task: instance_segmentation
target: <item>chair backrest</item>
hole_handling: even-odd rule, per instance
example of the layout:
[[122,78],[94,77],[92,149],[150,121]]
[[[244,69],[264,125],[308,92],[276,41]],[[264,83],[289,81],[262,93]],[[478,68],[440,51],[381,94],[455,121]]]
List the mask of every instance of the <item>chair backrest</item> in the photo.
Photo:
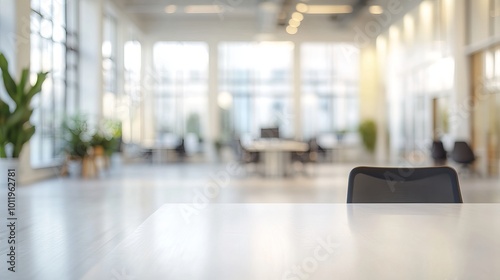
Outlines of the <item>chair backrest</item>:
[[427,167],[423,168],[403,167],[399,168],[395,167],[356,167],[350,173],[348,187],[347,203],[462,203],[462,199],[459,185],[458,176],[455,170],[449,167]]
[[460,163],[464,163],[466,164],[471,163],[475,160],[475,156],[471,148],[466,142],[462,141],[456,141],[452,152],[451,157],[455,162]]
[[443,141],[433,141],[431,149],[431,155],[433,159],[438,160],[445,160],[447,157],[447,153],[442,142]]
[[261,138],[278,138],[280,137],[279,132],[279,128],[261,128]]

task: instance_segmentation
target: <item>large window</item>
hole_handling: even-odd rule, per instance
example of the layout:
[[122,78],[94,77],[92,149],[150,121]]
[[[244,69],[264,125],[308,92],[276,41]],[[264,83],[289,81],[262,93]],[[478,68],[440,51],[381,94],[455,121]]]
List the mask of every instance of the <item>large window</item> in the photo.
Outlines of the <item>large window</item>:
[[30,23],[31,29],[31,69],[33,76],[40,71],[49,71],[50,73],[45,83],[42,91],[33,101],[36,109],[33,115],[33,121],[37,128],[36,132],[31,142],[31,161],[34,166],[41,166],[55,163],[62,151],[62,140],[60,136],[60,129],[65,114],[72,111],[77,106],[78,82],[77,76],[78,70],[78,38],[76,30],[78,30],[78,0],[72,0],[65,1],[59,0],[31,0],[31,6],[32,10]]
[[103,86],[104,90],[103,109],[103,113],[105,117],[112,118],[116,117],[117,101],[121,99],[117,95],[117,63],[116,59],[117,53],[117,26],[116,19],[110,15],[106,14],[104,17],[103,26],[103,37],[102,52]]
[[323,134],[345,133],[347,131],[356,131],[359,119],[358,103],[359,71],[359,57],[356,47],[347,44],[331,43],[305,43],[301,45],[302,101],[302,129],[304,140]]
[[185,138],[201,141],[205,136],[205,130],[207,118],[208,48],[207,43],[191,42],[159,42],[154,45],[153,55],[155,71],[158,78],[154,98],[154,113],[156,137],[156,141],[166,145],[178,143],[178,139]]
[[128,111],[122,118],[123,140],[127,142],[139,143],[141,140],[140,114],[141,94],[141,44],[137,41],[127,41],[124,46],[124,86],[125,98]]
[[293,108],[292,104],[293,92],[292,86],[293,52],[294,45],[290,42],[229,42],[219,44],[219,96],[218,100],[221,114],[221,136],[226,139],[234,135],[238,136],[247,135],[258,138],[261,128],[280,127],[280,137],[293,137]]

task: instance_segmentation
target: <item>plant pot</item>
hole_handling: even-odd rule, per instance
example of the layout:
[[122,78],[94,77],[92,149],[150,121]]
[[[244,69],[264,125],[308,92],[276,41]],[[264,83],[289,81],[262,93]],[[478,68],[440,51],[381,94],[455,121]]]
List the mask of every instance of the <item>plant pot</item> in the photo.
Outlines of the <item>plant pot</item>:
[[0,186],[4,187],[7,186],[9,175],[8,176],[9,170],[14,170],[15,174],[13,178],[17,180],[19,172],[19,159],[15,158],[8,158],[10,159],[4,158],[0,158],[0,177],[1,183],[0,181]]
[[73,178],[77,178],[81,177],[82,171],[82,162],[81,160],[71,159],[73,160],[68,160],[67,164],[67,168],[69,176]]
[[97,173],[98,176],[101,176],[107,167],[106,166],[106,157],[104,149],[102,146],[95,146],[93,149],[94,158],[95,166]]

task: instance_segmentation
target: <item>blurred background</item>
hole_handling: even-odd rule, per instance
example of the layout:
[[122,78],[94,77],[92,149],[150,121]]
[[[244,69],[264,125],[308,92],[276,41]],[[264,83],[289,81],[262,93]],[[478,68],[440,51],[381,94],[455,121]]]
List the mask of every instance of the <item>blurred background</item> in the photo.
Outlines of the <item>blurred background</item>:
[[[290,180],[298,177],[317,178],[340,171],[344,180],[351,166],[362,164],[379,165],[452,165],[468,178],[487,179],[497,178],[500,170],[500,98],[498,85],[500,53],[497,42],[500,35],[499,1],[432,0],[418,1],[379,0],[268,0],[177,1],[173,0],[44,0],[18,1],[0,0],[0,50],[7,58],[14,74],[29,66],[33,83],[39,71],[49,71],[41,92],[31,100],[34,110],[31,121],[37,130],[20,155],[20,180],[27,184],[39,182],[43,179],[68,175],[72,178],[101,178],[136,168],[162,173],[169,168],[220,169],[233,162],[241,169],[236,177],[263,180]],[[3,86],[0,95],[7,97]]]

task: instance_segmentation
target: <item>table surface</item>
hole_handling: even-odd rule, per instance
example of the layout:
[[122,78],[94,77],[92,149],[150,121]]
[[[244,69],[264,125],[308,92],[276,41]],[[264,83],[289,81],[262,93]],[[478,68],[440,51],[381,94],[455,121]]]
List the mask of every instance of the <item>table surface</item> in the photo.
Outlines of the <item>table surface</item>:
[[214,204],[210,205],[170,204],[162,207],[151,216],[132,234],[103,260],[86,274],[84,279],[112,279],[113,275],[120,274],[128,279],[335,279],[500,279],[500,204],[284,204]]
[[270,139],[264,140],[258,140],[253,142],[249,145],[245,147],[248,151],[263,152],[290,152],[294,151],[299,152],[303,152],[307,151],[309,147],[308,144],[303,142],[290,140]]

